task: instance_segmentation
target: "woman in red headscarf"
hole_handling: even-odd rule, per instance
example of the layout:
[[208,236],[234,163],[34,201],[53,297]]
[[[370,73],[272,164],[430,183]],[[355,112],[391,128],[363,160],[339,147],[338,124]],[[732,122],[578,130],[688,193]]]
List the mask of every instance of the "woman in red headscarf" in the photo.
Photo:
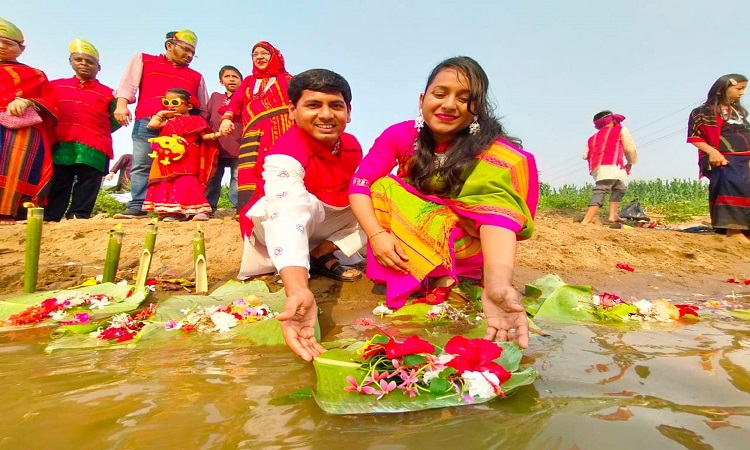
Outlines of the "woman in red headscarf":
[[223,135],[231,133],[235,129],[231,119],[241,113],[243,130],[240,145],[238,176],[238,198],[237,207],[240,213],[240,223],[243,235],[247,235],[252,225],[245,215],[250,206],[250,200],[254,193],[257,181],[261,178],[262,163],[265,151],[273,145],[277,139],[291,127],[293,123],[288,114],[289,100],[287,90],[288,81],[293,76],[286,71],[282,54],[268,42],[262,41],[254,45],[252,51],[253,70],[251,76],[245,78],[228,105],[218,111],[224,114],[220,130]]

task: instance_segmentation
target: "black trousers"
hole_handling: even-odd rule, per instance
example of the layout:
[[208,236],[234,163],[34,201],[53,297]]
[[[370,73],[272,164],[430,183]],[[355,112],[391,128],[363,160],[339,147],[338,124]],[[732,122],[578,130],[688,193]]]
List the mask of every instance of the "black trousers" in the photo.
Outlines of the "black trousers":
[[73,165],[54,165],[54,169],[48,201],[44,214],[44,221],[60,221],[63,217],[72,218],[87,219],[91,216],[101,184],[104,173],[90,166],[83,164]]

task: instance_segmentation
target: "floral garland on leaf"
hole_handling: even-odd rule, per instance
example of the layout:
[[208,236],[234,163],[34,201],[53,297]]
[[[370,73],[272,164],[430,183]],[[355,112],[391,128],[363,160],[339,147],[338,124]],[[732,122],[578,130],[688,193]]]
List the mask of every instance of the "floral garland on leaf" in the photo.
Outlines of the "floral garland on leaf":
[[238,325],[245,323],[252,323],[267,320],[274,317],[278,314],[273,312],[268,305],[264,304],[258,296],[252,294],[226,305],[196,307],[180,310],[186,316],[178,320],[170,319],[164,324],[164,329],[169,331],[180,330],[186,333],[194,331],[205,333],[216,333],[229,332]]
[[[44,300],[18,313],[10,315],[6,320],[6,325],[33,325],[50,319],[65,325],[86,323],[89,319],[89,311],[94,312],[117,302],[115,298],[109,295],[74,292],[66,292]],[[126,297],[132,294],[132,288]]]
[[133,340],[144,327],[149,323],[148,319],[152,317],[156,309],[156,305],[152,303],[148,308],[131,316],[126,313],[117,314],[110,319],[109,324],[106,328],[99,328],[90,335],[99,339],[121,343]]
[[361,363],[366,375],[361,382],[351,375],[346,377],[348,384],[343,390],[347,392],[356,392],[362,395],[376,395],[378,400],[396,391],[411,398],[427,393],[440,397],[455,396],[470,404],[477,399],[488,399],[504,395],[501,385],[511,377],[511,373],[495,361],[501,356],[503,349],[497,345],[484,339],[469,339],[462,336],[453,336],[442,350],[428,341],[413,335],[401,342],[391,337],[378,334],[366,342],[357,353],[362,359]]
[[604,321],[638,321],[669,322],[685,318],[698,319],[698,306],[685,304],[673,304],[663,299],[649,300],[632,298],[630,302],[626,302],[617,295],[606,292],[600,295],[593,295],[592,302],[594,309],[593,314]]

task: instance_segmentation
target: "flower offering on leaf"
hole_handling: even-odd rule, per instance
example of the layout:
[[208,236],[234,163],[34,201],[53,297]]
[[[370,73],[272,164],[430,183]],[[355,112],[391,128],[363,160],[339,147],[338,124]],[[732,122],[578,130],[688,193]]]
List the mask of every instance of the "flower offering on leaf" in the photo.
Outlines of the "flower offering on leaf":
[[164,325],[165,330],[180,330],[184,332],[199,331],[205,333],[220,333],[229,332],[238,325],[244,323],[251,323],[270,319],[276,316],[269,306],[261,303],[260,297],[253,295],[236,300],[229,304],[224,305],[199,307],[180,310],[185,316],[179,320],[170,319]]
[[59,322],[70,320],[71,314],[75,314],[76,310],[89,310],[100,309],[115,302],[114,298],[105,294],[97,294],[70,292],[65,292],[54,297],[45,299],[39,303],[31,306],[23,311],[9,316],[6,321],[6,325],[27,325],[39,323],[49,319]]
[[511,377],[511,373],[494,361],[501,356],[503,349],[493,342],[483,339],[470,339],[460,336],[455,336],[449,340],[444,349],[438,352],[433,344],[414,335],[400,341],[388,336],[377,335],[365,343],[358,353],[362,356],[362,369],[366,370],[366,375],[360,383],[352,375],[347,377],[348,384],[343,390],[366,395],[377,395],[378,400],[393,392],[399,391],[403,395],[412,398],[428,392],[432,395],[454,397],[471,403],[475,398],[486,399],[504,395],[500,386]]
[[105,329],[100,328],[91,334],[98,339],[113,341],[116,343],[123,343],[134,339],[144,326],[148,323],[148,319],[155,313],[156,305],[152,303],[147,309],[131,316],[125,313],[114,315]]

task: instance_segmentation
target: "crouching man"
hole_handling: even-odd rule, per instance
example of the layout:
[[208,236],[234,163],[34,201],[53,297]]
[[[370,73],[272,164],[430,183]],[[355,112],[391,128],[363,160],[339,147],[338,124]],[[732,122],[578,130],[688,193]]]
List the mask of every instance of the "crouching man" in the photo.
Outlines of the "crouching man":
[[355,137],[343,132],[351,118],[351,90],[347,81],[337,73],[323,69],[312,69],[296,75],[289,81],[290,115],[295,123],[269,150],[257,166],[262,172],[262,181],[252,199],[248,215],[252,222],[252,230],[244,230],[245,241],[240,279],[278,270],[284,285],[287,297],[285,311],[278,316],[287,345],[307,362],[324,350],[314,338],[314,329],[317,318],[317,304],[308,284],[309,273],[319,274],[341,281],[355,281],[363,276],[360,271],[348,265],[362,260],[357,251],[365,245],[365,237],[349,207],[348,185],[362,157],[362,149]]

